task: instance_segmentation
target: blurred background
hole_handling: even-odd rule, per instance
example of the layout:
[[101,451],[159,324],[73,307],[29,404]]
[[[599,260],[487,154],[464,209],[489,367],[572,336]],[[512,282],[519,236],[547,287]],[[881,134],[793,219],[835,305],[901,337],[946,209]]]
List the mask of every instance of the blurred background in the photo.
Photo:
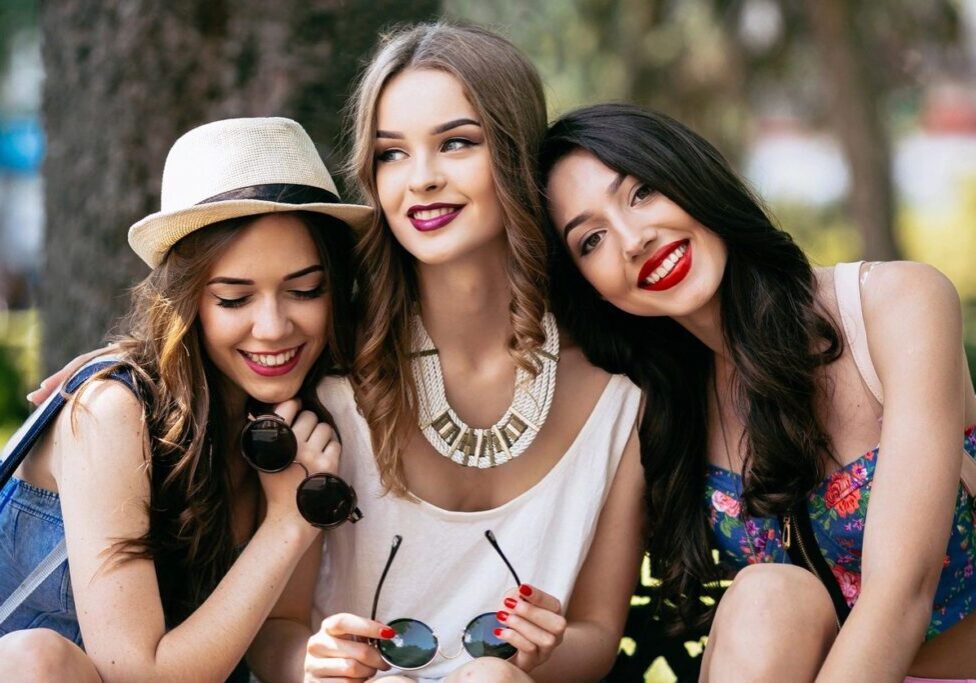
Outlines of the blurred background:
[[[778,219],[820,265],[842,260],[908,258],[933,263],[951,278],[962,295],[971,372],[976,359],[976,0],[538,0],[276,0],[82,1],[1,0],[0,5],[0,444],[29,410],[23,396],[45,373],[100,342],[126,304],[126,291],[146,270],[124,243],[127,225],[158,208],[159,180],[166,150],[179,134],[204,121],[231,116],[286,115],[306,126],[333,170],[343,155],[340,111],[357,71],[383,29],[399,22],[449,17],[488,25],[513,39],[543,71],[552,117],[581,104],[610,100],[632,101],[668,112],[716,143],[766,199]],[[645,574],[613,680],[694,681],[702,634],[664,640],[641,609],[648,604],[655,581]]]

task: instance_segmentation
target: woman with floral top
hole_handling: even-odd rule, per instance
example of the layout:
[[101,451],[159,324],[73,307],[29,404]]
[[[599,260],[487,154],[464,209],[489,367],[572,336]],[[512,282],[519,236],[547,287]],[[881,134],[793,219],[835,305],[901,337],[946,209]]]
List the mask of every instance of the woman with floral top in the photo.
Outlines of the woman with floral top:
[[[674,602],[685,625],[713,618],[701,680],[735,681],[900,681],[906,677],[976,678],[976,587],[972,498],[965,485],[976,468],[976,395],[964,368],[959,297],[950,282],[932,267],[906,262],[814,268],[788,235],[775,227],[759,203],[710,144],[668,117],[625,105],[596,105],[564,116],[551,127],[543,147],[542,166],[553,227],[554,310],[593,362],[613,372],[626,371],[646,392],[640,443],[647,485],[649,550],[653,573],[662,579],[661,598]],[[724,570],[736,576],[713,614],[701,598],[704,584],[721,577]],[[802,564],[820,565],[821,577],[790,562],[799,550]]]

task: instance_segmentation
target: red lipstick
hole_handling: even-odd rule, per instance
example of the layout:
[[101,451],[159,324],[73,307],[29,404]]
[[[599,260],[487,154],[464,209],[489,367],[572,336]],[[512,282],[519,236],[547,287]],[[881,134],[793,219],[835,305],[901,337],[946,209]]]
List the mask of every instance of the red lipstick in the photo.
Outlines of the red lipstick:
[[[661,291],[669,289],[680,283],[687,275],[690,270],[692,262],[692,252],[690,241],[686,239],[672,242],[661,247],[647,260],[640,270],[637,281],[637,287],[649,291]],[[686,249],[668,273],[652,284],[647,281],[651,274],[661,266],[675,251],[682,247]]]
[[[416,205],[408,208],[407,215],[411,223],[417,231],[426,232],[436,230],[443,227],[455,219],[464,207],[464,205],[460,205],[441,203],[436,203],[427,205]],[[422,219],[415,216],[417,212],[435,210],[437,209],[451,209],[448,212],[433,218]]]
[[[284,364],[272,367],[265,366],[252,360],[248,356],[244,351],[238,350],[246,365],[257,374],[266,377],[273,377],[286,375],[296,367],[302,355],[304,343],[297,350],[292,358]],[[284,349],[286,350],[264,353],[251,353],[251,355],[276,355],[280,353],[284,353],[292,349]]]

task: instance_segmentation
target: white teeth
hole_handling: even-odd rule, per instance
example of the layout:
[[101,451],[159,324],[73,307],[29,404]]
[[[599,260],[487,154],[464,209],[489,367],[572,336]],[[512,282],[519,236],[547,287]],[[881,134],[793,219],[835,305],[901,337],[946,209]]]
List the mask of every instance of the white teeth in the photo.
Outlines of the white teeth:
[[644,285],[654,285],[671,272],[677,263],[687,251],[688,247],[687,243],[682,243],[679,247],[674,250],[662,263],[659,267],[654,270],[642,283]]
[[299,347],[296,347],[288,351],[273,355],[267,354],[256,354],[244,351],[245,356],[253,362],[266,367],[275,367],[283,365],[291,360],[297,354]]
[[454,207],[442,207],[440,208],[416,211],[411,216],[420,220],[428,220],[448,214],[456,210]]

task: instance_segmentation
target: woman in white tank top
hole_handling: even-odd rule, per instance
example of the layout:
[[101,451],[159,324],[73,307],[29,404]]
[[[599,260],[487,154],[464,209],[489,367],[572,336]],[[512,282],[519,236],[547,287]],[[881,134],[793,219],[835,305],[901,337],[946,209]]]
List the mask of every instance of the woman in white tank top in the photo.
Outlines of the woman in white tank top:
[[[324,383],[319,392],[343,439],[342,474],[357,490],[364,520],[327,533],[315,600],[314,635],[307,645],[293,625],[268,626],[255,644],[255,655],[273,649],[281,670],[303,670],[307,680],[398,675],[414,680],[594,681],[604,676],[614,661],[639,567],[642,479],[634,434],[640,393],[629,380],[593,368],[546,312],[544,214],[534,182],[534,156],[547,122],[541,83],[533,67],[509,42],[485,30],[439,24],[412,27],[386,38],[362,78],[352,104],[356,117],[352,168],[362,192],[383,210],[360,236],[362,332],[350,379]],[[436,651],[417,659],[399,659],[405,617],[425,623],[438,639]],[[288,591],[299,596],[316,578],[309,567]],[[472,657],[472,639],[499,656]],[[490,530],[521,583],[485,537]],[[376,590],[387,567],[383,588],[371,619]],[[399,537],[395,561],[388,563],[395,537]]]

